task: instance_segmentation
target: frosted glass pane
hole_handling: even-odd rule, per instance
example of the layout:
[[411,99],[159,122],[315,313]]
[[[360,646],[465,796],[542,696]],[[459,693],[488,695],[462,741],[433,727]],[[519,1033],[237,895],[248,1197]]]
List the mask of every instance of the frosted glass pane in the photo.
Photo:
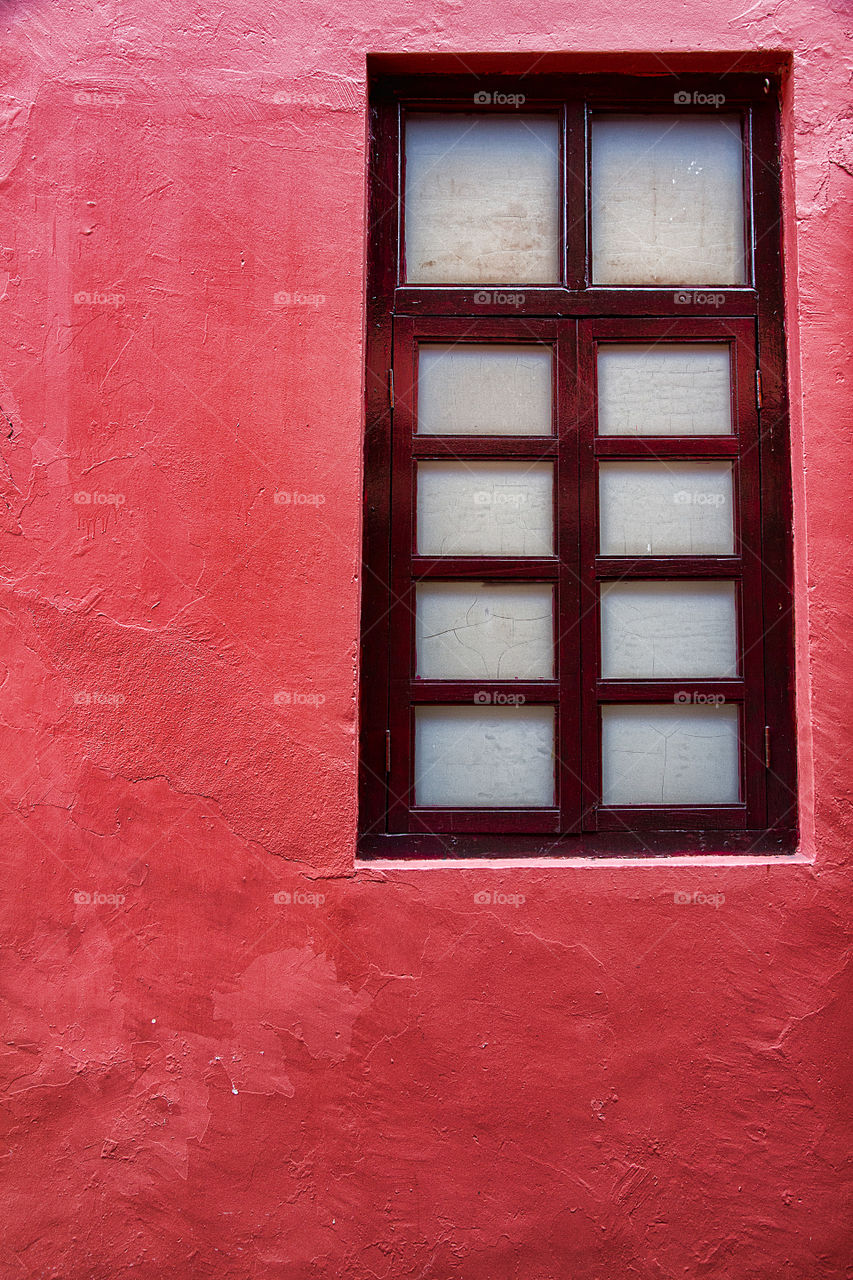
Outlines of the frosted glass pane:
[[602,435],[645,436],[699,436],[731,434],[730,360],[728,344],[668,344],[606,344],[598,347],[598,431]]
[[418,433],[430,435],[552,435],[552,357],[550,348],[528,344],[452,344],[424,344],[419,347],[418,382]]
[[418,470],[417,515],[417,545],[420,555],[496,555],[543,556],[552,554],[553,507],[552,502],[553,467],[551,463],[456,462],[420,462]]
[[604,805],[660,804],[719,805],[739,802],[738,709],[733,705],[702,707],[658,704],[642,705],[602,706],[602,798]]
[[735,115],[698,115],[600,116],[592,125],[592,202],[593,280],[600,285],[737,285],[745,283],[743,183],[743,155],[740,120]]
[[424,583],[417,586],[416,607],[417,675],[424,678],[441,679],[547,679],[553,676],[553,591],[549,584]]
[[407,281],[421,283],[467,283],[472,284],[553,283],[559,280],[559,132],[557,118],[543,115],[409,114],[406,125],[405,238]]
[[599,476],[600,510],[600,549],[602,555],[716,555],[733,553],[732,470],[729,462],[614,462],[601,464]]
[[415,728],[415,797],[418,806],[479,808],[546,807],[554,805],[554,710],[549,707],[457,707],[442,706],[417,708]]
[[601,586],[601,645],[603,678],[640,678],[725,677],[738,675],[735,585],[730,582],[641,581],[616,583]]

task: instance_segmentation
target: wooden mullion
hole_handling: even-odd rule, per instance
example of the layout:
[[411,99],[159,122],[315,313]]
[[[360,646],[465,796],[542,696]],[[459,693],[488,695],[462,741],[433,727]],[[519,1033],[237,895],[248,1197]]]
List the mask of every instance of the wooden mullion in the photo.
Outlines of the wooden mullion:
[[411,321],[399,317],[395,322],[394,362],[395,388],[391,484],[393,509],[391,549],[391,586],[389,606],[390,632],[390,681],[393,694],[389,699],[390,767],[388,771],[388,828],[390,832],[407,831],[412,788],[410,708],[405,694],[413,667],[415,594],[411,569],[415,494],[412,443],[415,420],[415,379],[416,373],[413,326]]
[[705,678],[682,677],[675,679],[598,679],[596,683],[596,696],[599,703],[616,702],[691,704],[702,705],[705,699],[721,698],[725,702],[744,702],[748,696],[748,688],[745,681],[710,677]]
[[416,678],[408,682],[392,683],[392,696],[403,695],[414,704],[443,703],[461,705],[521,706],[531,704],[556,704],[559,697],[559,684],[554,680],[531,681],[504,681],[485,678],[478,680],[460,680],[420,679]]
[[[395,313],[423,317],[471,319],[540,319],[590,316],[669,318],[675,322],[684,318],[685,304],[676,299],[686,291],[675,288],[628,288],[603,286],[571,289],[559,285],[543,286],[518,282],[499,286],[455,285],[399,285],[395,295]],[[748,285],[691,290],[699,300],[690,305],[697,318],[720,320],[724,318],[754,318],[757,310],[757,295]]]
[[606,436],[595,439],[594,451],[597,458],[641,461],[737,458],[740,444],[735,436],[682,437],[651,437],[643,436],[629,437]]
[[435,578],[489,580],[556,581],[558,574],[558,562],[556,558],[549,558],[449,556],[444,558],[424,556],[414,556],[411,560],[411,572],[416,579]]
[[742,577],[743,565],[740,556],[720,557],[713,556],[701,557],[649,557],[596,557],[594,561],[594,578],[601,581],[651,578],[668,580],[673,579],[699,579],[723,577]]
[[562,832],[580,831],[583,807],[581,740],[581,651],[579,546],[579,477],[577,323],[572,320],[559,323],[558,359],[555,370],[555,415],[558,426],[559,452],[555,490],[554,526],[559,563],[559,583],[555,599],[556,657],[560,692],[556,728],[556,765]]
[[537,461],[555,459],[557,452],[557,440],[546,437],[433,436],[414,437],[412,455],[418,459],[481,459],[490,460],[511,459]]

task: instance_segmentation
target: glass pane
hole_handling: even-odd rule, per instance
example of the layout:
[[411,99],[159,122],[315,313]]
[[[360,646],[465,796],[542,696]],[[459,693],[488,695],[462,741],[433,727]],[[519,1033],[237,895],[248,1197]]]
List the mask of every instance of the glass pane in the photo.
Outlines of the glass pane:
[[641,555],[720,555],[733,553],[733,496],[731,463],[725,462],[615,462],[601,464],[599,476],[601,554],[613,556]]
[[698,115],[598,116],[592,125],[592,226],[594,283],[609,285],[741,285],[745,280],[743,173],[743,153],[740,120],[736,115]]
[[548,807],[554,805],[554,710],[550,707],[437,706],[417,708],[415,728],[415,796],[417,806],[467,808]]
[[407,281],[416,283],[537,284],[559,281],[559,129],[556,117],[541,115],[413,114],[407,116],[405,139],[405,241]]
[[731,582],[640,581],[603,585],[601,591],[601,648],[603,677],[627,679],[642,678],[725,677],[738,675],[735,585]]
[[456,462],[421,462],[418,466],[417,519],[417,548],[421,555],[493,555],[546,556],[552,554],[553,505],[552,498],[553,467],[551,463]]
[[424,344],[419,347],[418,378],[418,433],[429,435],[552,435],[552,355],[549,347],[515,344],[458,344]]
[[602,793],[604,805],[663,804],[718,805],[737,803],[740,797],[739,770],[738,711],[734,704],[714,707],[670,705],[631,705],[602,706]]
[[456,583],[422,583],[417,587],[416,606],[417,675],[422,678],[474,680],[547,679],[553,677],[553,591],[551,585],[460,582]]
[[668,344],[606,344],[598,347],[598,431],[602,435],[645,436],[701,436],[731,434],[730,358],[728,344]]

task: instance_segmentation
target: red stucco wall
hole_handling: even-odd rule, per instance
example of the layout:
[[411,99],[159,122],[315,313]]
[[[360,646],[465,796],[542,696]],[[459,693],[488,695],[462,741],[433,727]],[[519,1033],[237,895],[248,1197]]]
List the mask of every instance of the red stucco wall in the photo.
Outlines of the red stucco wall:
[[[19,1],[2,6],[0,398],[3,460],[3,1001],[8,1232],[0,1275],[68,1280],[180,1277],[393,1280],[695,1280],[834,1280],[851,1274],[844,1158],[849,1041],[849,628],[851,235],[850,8],[804,0],[629,5],[538,3],[167,4]],[[757,50],[794,53],[785,102],[787,281],[791,344],[803,849],[796,862],[354,870],[365,162],[365,56],[369,51],[487,50],[734,50],[749,70]],[[525,900],[477,904],[479,889]]]

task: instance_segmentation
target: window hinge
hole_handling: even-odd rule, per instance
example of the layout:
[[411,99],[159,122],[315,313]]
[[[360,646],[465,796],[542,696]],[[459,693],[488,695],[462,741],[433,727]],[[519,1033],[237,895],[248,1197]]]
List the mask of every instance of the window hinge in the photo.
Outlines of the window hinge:
[[393,411],[395,401],[394,392],[394,378],[393,369],[389,367],[388,374],[388,386],[390,407]]
[[764,753],[765,767],[770,770],[771,759],[770,736],[770,727],[765,725],[764,736]]
[[389,774],[391,770],[391,734],[390,730],[387,730],[385,736],[385,764],[386,774]]
[[763,397],[762,392],[762,379],[760,370],[756,370],[755,378],[756,384],[756,396],[757,406],[759,410],[762,408]]

